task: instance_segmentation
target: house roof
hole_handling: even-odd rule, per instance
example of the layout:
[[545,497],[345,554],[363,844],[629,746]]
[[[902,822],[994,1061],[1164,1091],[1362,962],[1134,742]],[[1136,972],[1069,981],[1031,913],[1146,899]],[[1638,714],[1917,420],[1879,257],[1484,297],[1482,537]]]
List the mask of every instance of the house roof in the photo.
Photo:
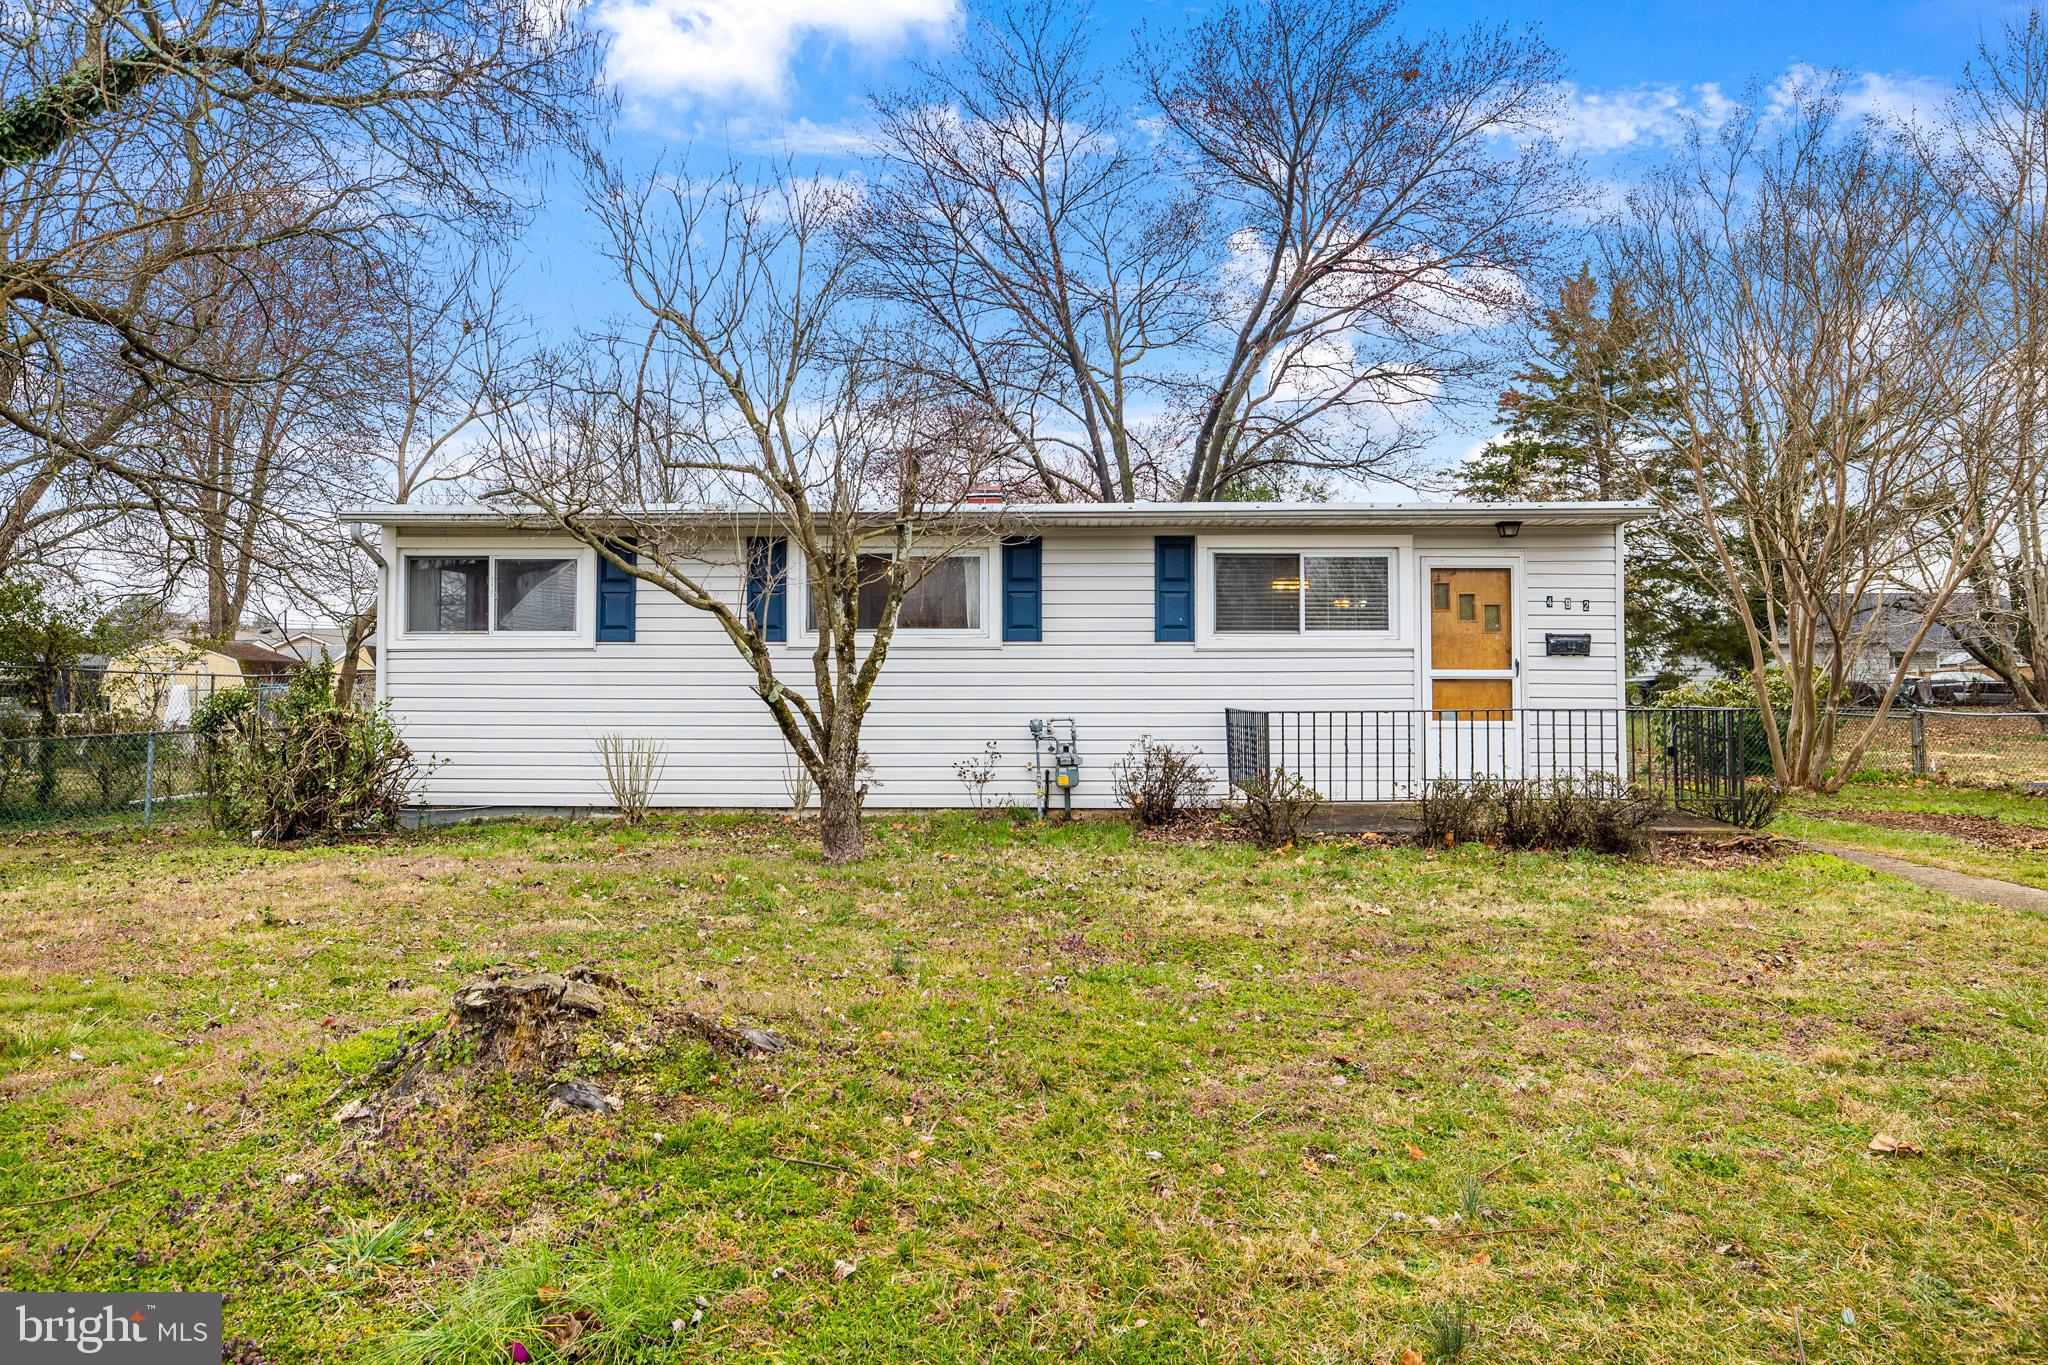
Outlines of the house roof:
[[[1864,648],[1902,653],[1913,640],[1926,614],[1923,595],[1908,591],[1864,594],[1852,611],[1844,634],[1851,640],[1862,638]],[[1918,650],[1945,653],[1958,650],[1961,643],[1947,621],[1960,619],[1973,611],[1975,599],[1967,590],[1951,596],[1942,616],[1927,631]]]
[[[1293,528],[1323,526],[1489,527],[1503,520],[1538,526],[1612,526],[1653,516],[1654,504],[1635,502],[1519,502],[1419,501],[1415,502],[1123,503],[966,505],[942,515],[957,522],[992,521],[1018,527],[1060,527]],[[423,505],[386,504],[354,507],[342,512],[342,522],[431,529],[548,528],[545,513],[478,504]],[[762,509],[652,507],[621,510],[621,522],[659,521],[680,526],[752,528],[774,525],[774,515]]]
[[297,668],[302,661],[294,657],[253,643],[241,641],[227,641],[210,643],[195,644],[194,648],[210,651],[241,662],[275,665],[288,668]]

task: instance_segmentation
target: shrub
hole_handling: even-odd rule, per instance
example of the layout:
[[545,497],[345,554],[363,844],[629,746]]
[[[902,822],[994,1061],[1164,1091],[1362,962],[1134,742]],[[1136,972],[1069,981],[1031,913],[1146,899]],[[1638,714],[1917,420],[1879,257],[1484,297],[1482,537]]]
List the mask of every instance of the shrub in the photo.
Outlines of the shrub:
[[1249,836],[1262,847],[1277,848],[1298,842],[1308,821],[1323,802],[1322,795],[1294,773],[1280,766],[1269,774],[1239,783],[1237,788],[1241,801],[1240,817]]
[[1618,856],[1639,856],[1650,844],[1650,825],[1660,808],[1635,789],[1611,775],[1595,774],[1582,778],[1568,776],[1508,783],[1437,780],[1425,792],[1419,836],[1423,843],[1434,846],[1485,840],[1509,849],[1582,849]]
[[997,741],[989,740],[980,754],[959,761],[953,766],[956,776],[968,793],[971,805],[978,820],[987,821],[994,813],[990,791],[1001,757]]
[[370,712],[333,704],[330,669],[306,666],[293,675],[282,696],[266,710],[245,687],[220,691],[195,711],[192,728],[202,736],[209,816],[215,827],[263,841],[282,841],[396,826],[416,772],[413,756],[382,709]]
[[1142,738],[1113,769],[1113,793],[1138,825],[1150,827],[1170,824],[1210,804],[1212,771],[1200,762],[1196,751],[1153,740],[1148,736]]
[[[1752,672],[1741,672],[1685,681],[1656,692],[1652,705],[1659,707],[1674,708],[1695,707],[1729,707],[1758,710],[1758,700]],[[1788,712],[1792,703],[1790,678],[1784,667],[1774,664],[1765,669],[1764,685],[1773,707],[1781,716]],[[1815,697],[1825,702],[1833,686],[1820,669],[1814,669]]]
[[799,816],[808,809],[816,794],[815,780],[809,770],[793,752],[785,755],[783,780],[790,810]]
[[147,761],[147,736],[130,733],[99,733],[83,735],[73,741],[77,763],[91,787],[89,799],[97,810],[117,810],[141,794]]
[[1618,778],[1602,774],[1589,779],[1579,795],[1581,814],[1576,830],[1578,839],[1572,846],[1583,847],[1597,853],[1626,857],[1640,857],[1651,843],[1650,827],[1660,810],[1658,804]]
[[1716,815],[1744,828],[1755,830],[1764,828],[1775,819],[1784,802],[1784,789],[1774,781],[1751,781],[1744,784],[1741,796],[1724,811],[1715,811]]
[[1420,802],[1418,836],[1424,845],[1437,846],[1486,840],[1493,837],[1500,801],[1500,788],[1490,779],[1463,780],[1438,777],[1425,787]]
[[596,739],[596,752],[613,804],[627,825],[637,825],[644,820],[651,806],[655,789],[666,767],[668,756],[667,746],[661,741],[649,738],[630,738],[617,734],[607,734]]

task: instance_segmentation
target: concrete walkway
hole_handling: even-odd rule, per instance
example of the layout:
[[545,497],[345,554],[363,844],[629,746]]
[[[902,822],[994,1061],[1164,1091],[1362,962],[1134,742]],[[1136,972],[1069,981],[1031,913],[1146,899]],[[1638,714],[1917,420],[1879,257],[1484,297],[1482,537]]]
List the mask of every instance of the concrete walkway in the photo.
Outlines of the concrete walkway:
[[1869,869],[1899,878],[1933,891],[2011,909],[2048,914],[2048,891],[2003,880],[1967,874],[1837,844],[1807,841],[1808,847]]

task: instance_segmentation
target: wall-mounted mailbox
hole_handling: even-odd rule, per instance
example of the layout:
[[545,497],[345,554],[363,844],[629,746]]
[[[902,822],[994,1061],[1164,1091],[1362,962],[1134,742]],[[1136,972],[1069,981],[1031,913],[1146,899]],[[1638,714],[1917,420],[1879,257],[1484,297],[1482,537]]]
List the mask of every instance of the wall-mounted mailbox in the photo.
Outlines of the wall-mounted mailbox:
[[1592,636],[1587,633],[1563,633],[1545,632],[1545,654],[1555,657],[1590,657],[1592,650]]

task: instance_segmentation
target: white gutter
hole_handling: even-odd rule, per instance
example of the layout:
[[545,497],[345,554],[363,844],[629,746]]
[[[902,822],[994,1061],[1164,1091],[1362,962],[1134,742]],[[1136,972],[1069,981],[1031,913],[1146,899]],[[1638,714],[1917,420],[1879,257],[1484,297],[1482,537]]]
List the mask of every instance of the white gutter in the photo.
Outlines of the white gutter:
[[[1655,504],[1636,502],[1445,502],[1401,503],[1293,503],[967,504],[933,513],[935,519],[962,522],[984,521],[1019,527],[1282,527],[1392,525],[1435,527],[1490,526],[1503,522],[1551,526],[1613,526],[1646,518],[1656,512]],[[349,508],[340,515],[344,523],[405,527],[468,528],[503,527],[548,528],[548,517],[537,510],[521,513],[479,504],[432,506],[391,504]],[[667,506],[617,510],[621,523],[656,521],[681,526],[728,527],[774,526],[778,517],[763,510]],[[878,509],[873,515],[884,521],[892,514]]]

